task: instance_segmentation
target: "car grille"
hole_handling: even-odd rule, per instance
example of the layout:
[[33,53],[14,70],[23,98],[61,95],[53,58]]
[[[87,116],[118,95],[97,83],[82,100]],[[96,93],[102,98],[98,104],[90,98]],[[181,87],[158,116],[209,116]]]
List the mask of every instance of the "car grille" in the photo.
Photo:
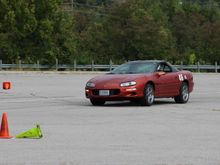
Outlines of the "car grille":
[[[111,89],[109,90],[110,92],[110,97],[112,95],[116,95],[120,94],[120,89]],[[98,89],[94,89],[93,91],[92,89],[92,94],[95,95],[97,95],[98,96],[99,94],[99,90]]]

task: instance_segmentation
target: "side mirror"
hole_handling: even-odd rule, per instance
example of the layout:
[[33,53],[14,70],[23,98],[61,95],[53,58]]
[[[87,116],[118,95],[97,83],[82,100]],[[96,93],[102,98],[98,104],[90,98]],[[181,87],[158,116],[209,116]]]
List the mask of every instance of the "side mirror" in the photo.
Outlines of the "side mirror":
[[166,73],[162,71],[158,71],[160,72],[157,72],[157,76],[160,76],[158,77],[165,75]]

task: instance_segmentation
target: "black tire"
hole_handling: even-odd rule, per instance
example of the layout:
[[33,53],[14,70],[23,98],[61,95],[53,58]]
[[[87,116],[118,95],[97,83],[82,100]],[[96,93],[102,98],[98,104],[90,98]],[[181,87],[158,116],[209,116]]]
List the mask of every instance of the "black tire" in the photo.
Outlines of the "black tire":
[[146,106],[151,106],[154,102],[154,88],[152,84],[147,84],[144,89],[144,98],[141,99],[141,105]]
[[174,97],[175,102],[178,103],[183,103],[181,104],[187,103],[189,99],[189,95],[188,84],[185,82],[183,82],[180,88],[180,92],[178,96]]
[[90,99],[90,102],[95,106],[101,106],[105,104],[105,101],[103,100]]

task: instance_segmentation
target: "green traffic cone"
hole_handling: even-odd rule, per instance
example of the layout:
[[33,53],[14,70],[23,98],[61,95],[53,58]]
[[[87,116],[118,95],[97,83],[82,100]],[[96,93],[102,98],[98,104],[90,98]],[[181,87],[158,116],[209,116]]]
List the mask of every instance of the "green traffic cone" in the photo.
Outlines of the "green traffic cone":
[[40,125],[38,124],[35,125],[37,126],[27,131],[20,134],[16,135],[16,138],[26,138],[39,139],[43,137],[42,132],[40,128]]

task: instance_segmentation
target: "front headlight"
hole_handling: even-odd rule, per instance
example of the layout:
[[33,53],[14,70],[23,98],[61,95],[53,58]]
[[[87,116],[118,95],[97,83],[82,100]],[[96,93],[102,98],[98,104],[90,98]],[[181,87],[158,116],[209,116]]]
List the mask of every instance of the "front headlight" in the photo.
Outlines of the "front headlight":
[[135,81],[131,81],[129,82],[125,82],[120,84],[121,87],[124,87],[133,86],[137,84]]
[[88,82],[86,85],[86,87],[94,88],[95,86],[95,84],[91,82]]

